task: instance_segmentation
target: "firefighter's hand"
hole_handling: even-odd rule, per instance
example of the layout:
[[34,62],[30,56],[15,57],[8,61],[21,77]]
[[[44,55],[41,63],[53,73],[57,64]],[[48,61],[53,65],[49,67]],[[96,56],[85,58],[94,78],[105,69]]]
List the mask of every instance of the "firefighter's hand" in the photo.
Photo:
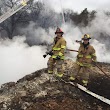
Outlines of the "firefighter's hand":
[[80,43],[82,41],[77,40],[74,42]]
[[74,41],[77,42],[78,42],[78,40]]
[[60,60],[61,58],[62,57],[58,56],[57,55],[56,60]]
[[78,43],[82,41],[76,40],[77,44]]
[[95,65],[96,63],[96,61],[92,60],[92,64]]
[[53,52],[51,51],[47,53],[52,56],[53,54]]
[[45,59],[47,55],[43,55],[43,56]]

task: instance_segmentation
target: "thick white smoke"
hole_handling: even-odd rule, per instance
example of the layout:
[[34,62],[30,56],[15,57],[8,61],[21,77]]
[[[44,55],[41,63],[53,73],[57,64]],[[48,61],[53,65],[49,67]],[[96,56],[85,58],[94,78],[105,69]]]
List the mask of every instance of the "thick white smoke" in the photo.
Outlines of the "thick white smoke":
[[84,33],[87,33],[91,35],[92,40],[91,41],[92,45],[94,46],[96,50],[97,56],[98,61],[102,62],[106,62],[110,63],[110,59],[109,54],[110,56],[110,51],[109,46],[110,48],[109,44],[110,45],[109,39],[110,41],[110,30],[109,32],[110,26],[110,16],[109,16],[103,11],[98,11],[95,18],[87,27],[82,29],[83,34]]
[[[107,51],[106,44],[102,43],[101,43],[97,40],[94,39],[92,42],[92,44],[94,47],[96,51],[97,59],[99,62],[105,62],[110,63],[110,51],[108,49]],[[105,41],[105,43],[106,43],[106,42]]]
[[[54,31],[55,33],[55,29],[50,28],[48,31],[40,27],[39,28],[35,28],[37,24],[32,22],[30,22],[30,24],[28,27],[21,30],[20,29],[21,33],[26,33],[24,34],[28,37],[27,38],[19,36],[13,38],[15,39],[11,40],[1,40],[0,43],[0,84],[11,81],[16,81],[20,78],[24,76],[42,68],[47,67],[47,64],[48,56],[45,60],[42,56],[46,51],[47,49],[47,44],[50,44],[52,43],[53,39],[55,36]],[[103,12],[100,12],[96,14],[96,17],[87,27],[82,29],[82,28],[74,26],[73,24],[67,23],[63,24],[61,27],[65,34],[64,35],[65,40],[66,38],[67,44],[67,48],[77,50],[79,46],[80,45],[76,43],[75,40],[81,40],[81,37],[86,33],[90,34],[91,38],[92,36],[91,44],[95,47],[96,51],[96,54],[99,62],[109,62],[110,64],[110,58],[109,56],[110,52],[107,48],[108,45],[107,45],[109,41],[105,40],[103,42],[100,42],[100,34],[102,33],[106,35],[104,36],[110,36],[110,30],[109,32],[110,25],[110,21],[108,16]],[[69,59],[71,56],[71,59],[75,60],[76,58],[77,53],[73,52],[70,52]],[[33,44],[39,44],[36,46],[32,46],[30,47],[24,42],[26,39]],[[45,46],[38,45],[40,44],[44,44],[42,43],[46,44]]]
[[37,44],[41,44],[45,43],[50,44],[53,42],[54,32],[55,30],[51,28],[47,30],[49,31],[48,32],[47,34],[46,30],[40,27],[39,28],[35,28],[37,24],[38,23],[30,22],[29,26],[25,27],[27,28],[20,29],[20,32],[26,35],[28,37],[25,39],[28,39],[26,40],[30,42],[28,43]]
[[46,49],[46,47],[44,46],[35,46],[29,47],[25,42],[24,44],[25,37],[19,38],[19,36],[16,37],[12,40],[10,40],[0,41],[0,84],[2,84],[6,82],[12,81],[16,81],[20,78],[21,78],[27,74],[29,74],[37,70],[47,67],[46,62],[47,64],[47,59],[45,59],[41,56],[45,53]]
[[100,36],[100,33],[102,33],[106,35],[107,37],[107,35],[110,36],[110,30],[109,32],[110,26],[110,15],[108,15],[103,11],[98,11],[94,20],[91,22],[90,23],[87,27],[82,29],[84,33],[85,32],[90,33],[92,36],[96,38]]
[[76,1],[72,0],[41,0],[43,1],[49,5],[49,7],[53,8],[56,12],[62,11],[61,6],[61,2],[64,9],[70,9],[80,13],[84,8],[86,8],[91,11],[92,10],[100,9],[103,10],[108,10],[109,12],[110,8],[109,5],[110,7],[110,1],[108,0],[99,0],[101,1],[97,0],[98,1],[94,0],[74,0]]
[[[47,67],[47,62],[48,58],[45,59],[41,56],[46,52],[47,48],[46,46],[35,46],[29,47],[25,42],[24,44],[25,38],[25,37],[18,36],[11,40],[6,40],[0,41],[0,56],[1,54],[0,61],[0,74],[1,72],[0,79],[0,84],[10,81],[16,81],[20,78],[24,76],[42,68]],[[95,22],[96,20],[95,19],[91,26],[84,29],[83,30],[83,31],[79,28],[67,23],[65,24],[61,27],[65,34],[64,35],[65,40],[66,38],[67,44],[67,48],[77,50],[79,46],[80,45],[76,43],[75,40],[80,40],[83,34],[88,33],[92,36],[96,32],[94,28],[93,30],[92,27],[95,28],[94,26],[96,22]],[[36,40],[36,42],[41,43],[46,42],[47,44],[51,44],[53,39],[55,35],[54,33],[55,29],[49,29],[48,34],[44,29],[40,28],[32,30],[34,25],[32,22],[28,27],[23,30],[24,31],[32,33],[33,36],[30,37],[30,40]],[[101,31],[97,28],[98,31],[96,36],[92,37],[95,38],[91,40],[92,45],[95,47],[97,56],[98,57],[98,61],[103,62],[109,62],[110,64],[110,59],[109,55],[110,53],[106,48],[106,41],[105,44],[100,43],[98,40],[95,40],[99,37],[98,34]],[[66,57],[70,57],[71,54],[71,59],[75,60],[76,58],[77,53],[73,52],[70,52],[70,55]],[[97,22],[97,26],[98,24],[100,29],[100,22]],[[108,31],[101,29],[104,31],[109,34],[109,31],[107,30]],[[104,27],[106,27],[107,23],[105,23],[105,25],[103,24]]]

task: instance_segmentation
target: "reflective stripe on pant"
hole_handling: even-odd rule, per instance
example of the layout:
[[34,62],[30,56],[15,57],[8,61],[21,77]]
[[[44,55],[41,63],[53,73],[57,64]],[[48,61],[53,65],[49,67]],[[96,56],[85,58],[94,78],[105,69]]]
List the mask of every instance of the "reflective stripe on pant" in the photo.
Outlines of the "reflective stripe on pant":
[[63,78],[63,73],[57,73],[56,76],[61,78],[62,76]]
[[86,86],[87,86],[88,82],[87,80],[82,80],[83,85]]
[[49,75],[50,74],[53,74],[53,71],[48,70]]
[[69,79],[69,80],[74,81],[75,79],[75,77],[71,75]]

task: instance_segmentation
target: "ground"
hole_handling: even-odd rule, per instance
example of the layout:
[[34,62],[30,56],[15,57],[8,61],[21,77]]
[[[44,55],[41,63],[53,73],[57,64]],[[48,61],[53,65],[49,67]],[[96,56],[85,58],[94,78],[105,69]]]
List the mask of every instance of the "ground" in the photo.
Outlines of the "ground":
[[[16,82],[12,82],[8,83],[2,85],[0,89],[0,110],[110,110],[110,106],[89,95],[75,87],[69,84],[65,84],[64,82],[58,80],[52,75],[47,74],[47,69],[42,69],[26,76]],[[109,99],[110,99],[110,88],[109,90],[110,84],[110,78],[109,78],[100,71],[97,67],[93,67],[91,72],[89,86],[88,88],[92,91]],[[74,62],[70,60],[66,60],[64,66],[65,74],[68,74],[74,66]],[[110,65],[108,64],[102,63],[97,64],[109,75],[110,69]]]

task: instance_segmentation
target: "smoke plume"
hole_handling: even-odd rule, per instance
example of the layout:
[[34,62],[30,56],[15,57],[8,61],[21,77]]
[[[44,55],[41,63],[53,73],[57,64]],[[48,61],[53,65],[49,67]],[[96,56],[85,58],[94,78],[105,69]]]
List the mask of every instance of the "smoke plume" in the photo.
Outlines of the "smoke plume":
[[[48,47],[53,42],[53,38],[55,37],[54,31],[55,32],[56,27],[54,28],[50,28],[47,30],[43,29],[42,27],[38,27],[36,28],[37,23],[31,22],[30,22],[29,26],[28,26],[25,28],[21,28],[20,31],[24,36],[17,36],[15,37],[11,40],[8,39],[4,40],[0,40],[0,74],[1,72],[0,79],[0,84],[11,81],[16,81],[20,78],[37,70],[40,69],[47,67],[47,63],[48,57],[45,59],[41,56],[47,51]],[[94,47],[96,50],[97,60],[100,62],[106,62],[110,63],[110,59],[109,55],[110,53],[109,49],[110,31],[109,32],[110,24],[110,16],[108,16],[105,12],[101,11],[99,11],[96,15],[95,19],[86,27],[84,28],[78,27],[72,24],[68,23],[67,22],[60,27],[64,32],[64,38],[66,39],[67,43],[67,48],[70,49],[78,50],[79,44],[76,43],[75,40],[81,40],[81,38],[85,33],[90,34],[90,35],[92,39],[90,42]],[[70,52],[66,57],[66,58],[70,58],[74,60],[75,61],[77,53],[73,52]],[[28,45],[29,43],[31,46]]]
[[8,39],[4,41],[0,41],[0,51],[1,49],[0,53],[1,57],[0,55],[0,84],[2,84],[6,82],[12,81],[16,81],[20,78],[35,71],[46,67],[47,59],[45,59],[41,56],[45,53],[46,49],[46,47],[44,46],[35,46],[29,47],[25,42],[24,44],[25,38],[25,37],[18,38],[20,37],[18,36],[16,37],[12,40],[8,40]]

